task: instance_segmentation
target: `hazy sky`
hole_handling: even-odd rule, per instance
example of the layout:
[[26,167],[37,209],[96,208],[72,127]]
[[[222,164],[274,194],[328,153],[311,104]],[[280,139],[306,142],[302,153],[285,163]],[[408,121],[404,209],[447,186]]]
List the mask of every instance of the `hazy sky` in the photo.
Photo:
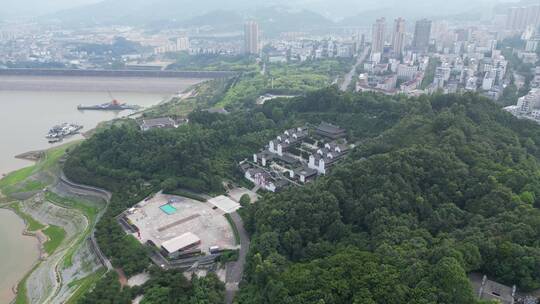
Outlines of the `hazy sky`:
[[[347,15],[353,15],[368,10],[384,9],[390,7],[404,7],[411,8],[417,5],[426,6],[430,9],[430,4],[435,3],[436,6],[441,3],[448,7],[457,10],[466,10],[468,6],[492,4],[504,2],[515,2],[519,0],[263,0],[251,0],[251,5],[270,5],[275,4],[299,8],[310,9],[332,18],[336,17],[339,18]],[[52,13],[60,10],[67,9],[86,4],[98,3],[104,0],[0,0],[2,7],[0,11],[0,17],[27,16],[32,17]],[[245,6],[244,0],[221,0],[219,7],[208,7],[207,10],[224,9],[235,9],[235,4],[241,4],[236,6],[239,8]],[[172,0],[188,7],[193,0]],[[163,0],[146,0],[144,4],[158,3],[163,2]],[[114,0],[106,0],[109,2],[117,2]],[[206,1],[202,0],[201,3]]]
[[63,9],[71,8],[82,5],[100,2],[102,0],[0,0],[2,8],[0,11],[0,15],[8,16],[25,15],[34,16],[51,13]]

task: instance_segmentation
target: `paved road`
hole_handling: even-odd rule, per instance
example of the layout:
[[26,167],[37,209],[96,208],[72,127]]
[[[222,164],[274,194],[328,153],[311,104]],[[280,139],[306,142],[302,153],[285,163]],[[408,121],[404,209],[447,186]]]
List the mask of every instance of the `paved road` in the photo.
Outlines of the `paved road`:
[[363,52],[360,56],[358,56],[356,64],[352,67],[351,71],[345,75],[345,78],[343,82],[340,86],[340,90],[345,92],[348,88],[351,82],[353,77],[356,73],[356,70],[359,65],[362,64],[368,55],[370,50],[370,48],[365,48]]
[[250,243],[249,235],[244,228],[242,219],[238,213],[234,212],[235,213],[231,213],[231,217],[237,228],[240,238],[240,247],[238,260],[236,262],[232,262],[227,265],[226,278],[226,303],[231,304],[238,289],[238,285],[242,279],[246,260],[247,253],[249,249]]

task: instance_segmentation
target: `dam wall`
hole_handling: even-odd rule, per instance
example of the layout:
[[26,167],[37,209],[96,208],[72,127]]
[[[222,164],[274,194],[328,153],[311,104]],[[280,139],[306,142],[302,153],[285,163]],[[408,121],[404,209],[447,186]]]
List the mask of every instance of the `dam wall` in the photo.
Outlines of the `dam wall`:
[[177,71],[133,70],[89,70],[67,69],[30,69],[0,69],[0,76],[64,76],[87,77],[124,77],[147,78],[200,78],[204,79],[223,78],[235,76],[238,73],[227,71]]

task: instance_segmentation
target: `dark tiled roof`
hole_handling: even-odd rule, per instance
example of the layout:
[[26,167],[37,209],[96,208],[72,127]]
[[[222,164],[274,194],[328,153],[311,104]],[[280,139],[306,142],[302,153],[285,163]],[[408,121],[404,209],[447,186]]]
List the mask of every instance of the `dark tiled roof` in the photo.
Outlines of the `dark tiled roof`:
[[317,130],[323,132],[333,134],[345,133],[345,130],[337,126],[324,122],[322,122],[317,128]]
[[303,167],[299,168],[298,167],[295,171],[294,169],[295,174],[298,175],[311,176],[317,174],[318,171],[307,167]]
[[226,109],[222,108],[212,108],[205,110],[210,113],[226,114],[230,114],[229,113]]
[[142,125],[143,126],[149,128],[167,126],[174,126],[175,122],[169,117],[161,117],[163,118],[145,119],[143,120]]

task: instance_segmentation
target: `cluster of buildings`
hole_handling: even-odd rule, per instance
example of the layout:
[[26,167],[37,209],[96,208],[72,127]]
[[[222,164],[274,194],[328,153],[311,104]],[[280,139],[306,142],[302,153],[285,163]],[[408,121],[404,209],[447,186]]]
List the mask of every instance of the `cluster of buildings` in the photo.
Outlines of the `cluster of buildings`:
[[[264,43],[268,50],[264,55],[270,63],[283,63],[293,61],[300,61],[313,60],[327,58],[352,58],[358,51],[358,40],[354,37],[350,37],[344,38],[340,36],[331,35],[323,36],[310,35],[300,32],[286,32],[281,34],[279,38],[271,39],[267,39]],[[263,44],[261,37],[261,31],[257,22],[253,21],[248,21],[244,26],[244,53],[252,55],[261,55],[261,47]]]
[[[142,30],[129,27],[109,27],[86,29],[65,29],[53,27],[43,27],[37,24],[21,24],[17,25],[4,25],[0,27],[0,66],[19,67],[43,67],[93,69],[111,68],[115,64],[120,63],[125,64],[146,62],[153,61],[156,54],[167,51],[173,51],[189,48],[189,40],[183,36],[171,37],[167,33],[149,34]],[[135,49],[129,47],[119,50],[115,48],[114,43],[122,38],[139,46]],[[163,67],[168,65],[163,63]]]
[[244,161],[240,165],[246,179],[250,181],[258,187],[267,191],[275,192],[292,185],[300,186],[312,181],[318,176],[327,174],[331,167],[348,154],[350,147],[346,140],[346,130],[331,124],[323,122],[315,128],[301,127],[286,130],[268,143],[262,151],[253,155],[253,159]]
[[506,18],[505,27],[507,30],[514,31],[522,31],[527,29],[527,28],[540,26],[540,3],[535,5],[530,5],[511,7],[508,11]]
[[170,40],[166,42],[154,47],[154,53],[156,54],[160,54],[174,52],[189,51],[191,48],[190,40],[187,36],[183,35],[178,37],[177,37]]
[[[167,29],[149,33],[143,29],[121,26],[116,26],[74,30],[51,27],[44,28],[36,24],[0,25],[0,67],[26,64],[32,63],[44,67],[63,67],[87,69],[109,68],[120,65],[130,69],[164,69],[175,61],[171,53],[185,52],[191,55],[210,55],[233,56],[244,54],[258,56],[262,56],[262,45],[268,45],[271,51],[264,54],[270,62],[284,62],[339,57],[353,57],[357,52],[360,43],[356,37],[334,35],[320,36],[303,33],[283,33],[282,37],[263,41],[261,28],[256,21],[247,21],[244,25],[243,32],[236,32],[225,35],[210,35],[196,30],[182,29]],[[112,50],[113,42],[120,37],[139,45],[138,49],[120,53]],[[104,51],[96,54],[93,49]]]
[[[168,53],[186,52],[193,55],[207,54],[218,55],[236,55],[244,53],[244,46],[242,40],[238,35],[229,39],[202,35],[197,37],[197,33],[185,30],[166,30],[149,33],[145,30],[128,27],[107,27],[87,29],[66,29],[51,27],[42,27],[37,24],[19,24],[17,25],[0,25],[0,67],[36,67],[92,69],[103,69],[124,66],[131,69],[149,68],[158,69],[164,69],[174,62],[174,58],[169,56]],[[127,48],[119,52],[113,45],[119,37],[137,45],[136,49]],[[256,48],[252,51],[257,53],[260,48],[259,34],[254,35]]]
[[438,65],[435,70],[433,81],[426,89],[430,92],[441,91],[445,93],[458,93],[466,91],[473,92],[478,92],[494,100],[498,99],[501,95],[506,85],[508,62],[502,54],[500,50],[493,49],[488,53],[474,51],[470,53],[436,55],[434,60],[438,60]]
[[[293,32],[284,32],[275,37],[267,37],[263,40],[261,27],[257,21],[250,20],[245,23],[242,30],[218,35],[202,27],[177,29],[171,28],[150,32],[132,27],[118,26],[68,30],[52,26],[42,27],[37,24],[0,25],[0,68],[8,66],[12,63],[34,63],[39,67],[66,67],[83,69],[121,67],[132,69],[165,69],[177,59],[169,53],[186,52],[193,55],[208,54],[228,56],[244,54],[260,57],[270,63],[282,63],[330,58],[351,58],[357,56],[360,50],[370,47],[370,55],[358,68],[357,91],[375,91],[387,94],[405,94],[413,96],[436,91],[450,92],[477,91],[493,99],[499,98],[509,81],[507,59],[498,50],[498,44],[506,38],[520,35],[525,44],[523,48],[514,50],[514,54],[524,63],[535,64],[539,59],[537,54],[540,44],[540,4],[514,6],[493,15],[490,21],[462,22],[421,19],[412,21],[400,18],[390,21],[384,18],[378,18],[370,28],[362,28],[333,30],[325,29],[319,33]],[[112,44],[119,36],[141,46],[136,51],[119,54],[112,52],[97,54],[82,46],[92,45],[102,48]]]
[[277,39],[269,40],[267,43],[271,50],[267,54],[269,63],[280,62],[302,62],[308,60],[314,60],[330,58],[351,58],[357,54],[360,45],[352,38],[349,39],[337,36],[328,36],[326,37],[301,37],[293,40],[287,39]]
[[503,108],[507,111],[520,118],[524,118],[532,120],[540,124],[540,88],[539,84],[540,80],[540,67],[535,67],[535,81],[531,83],[534,87],[528,92],[528,94],[519,98],[516,105],[513,105]]
[[[467,91],[479,92],[493,99],[499,98],[509,81],[508,72],[508,60],[498,48],[498,41],[505,37],[507,31],[495,31],[492,27],[470,26],[451,26],[448,22],[442,21],[433,22],[426,19],[417,20],[412,28],[408,30],[408,23],[402,18],[395,19],[389,33],[385,18],[378,18],[372,27],[371,44],[371,53],[369,59],[364,61],[359,69],[359,77],[357,83],[357,91],[373,91],[389,94],[398,94],[417,95],[439,91],[446,93],[455,93]],[[536,60],[536,49],[540,40],[533,32],[528,37],[526,49],[517,53],[517,57],[523,57],[524,62]]]
[[511,9],[508,16],[506,27],[521,34],[521,40],[525,42],[523,48],[514,48],[513,53],[524,65],[530,67],[530,72],[525,75],[518,73],[518,71],[512,71],[515,85],[519,89],[523,89],[526,84],[529,89],[526,95],[519,97],[516,104],[505,107],[505,110],[518,117],[532,120],[540,124],[540,67],[539,63],[540,39],[540,5],[532,5],[534,6],[516,7]]

